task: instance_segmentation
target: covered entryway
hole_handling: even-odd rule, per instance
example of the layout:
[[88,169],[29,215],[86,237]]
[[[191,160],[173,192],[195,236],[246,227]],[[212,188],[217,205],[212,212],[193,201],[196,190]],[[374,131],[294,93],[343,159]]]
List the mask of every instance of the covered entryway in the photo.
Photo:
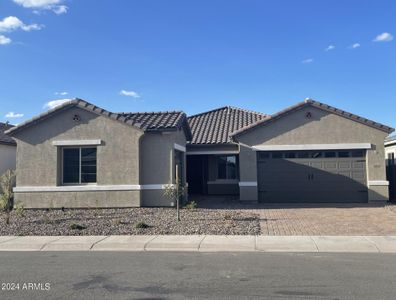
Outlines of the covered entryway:
[[368,197],[366,167],[366,150],[330,150],[328,151],[261,151],[257,153],[258,170],[258,185],[259,201],[264,202],[337,202],[341,203],[360,202],[368,202]]

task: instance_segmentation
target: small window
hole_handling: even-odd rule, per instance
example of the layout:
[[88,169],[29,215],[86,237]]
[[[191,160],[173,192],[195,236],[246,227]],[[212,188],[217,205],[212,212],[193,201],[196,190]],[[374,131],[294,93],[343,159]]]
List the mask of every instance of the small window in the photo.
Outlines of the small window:
[[336,157],[336,152],[332,151],[328,151],[330,152],[325,152],[324,154],[326,158],[332,158]]
[[339,151],[338,153],[338,157],[342,158],[346,158],[350,157],[350,152],[348,151]]
[[283,158],[283,152],[272,152],[272,158],[275,159],[279,159]]
[[259,152],[258,157],[260,160],[269,159],[270,157],[270,153],[268,152]]
[[237,157],[235,156],[219,156],[218,159],[218,179],[237,179]]
[[290,158],[288,159],[296,158],[296,153],[294,152],[286,152],[285,154],[285,158]]
[[310,157],[310,153],[307,151],[301,151],[297,153],[297,157],[300,158],[308,158]]
[[365,151],[363,150],[354,150],[356,151],[352,151],[351,155],[353,156],[351,157],[364,157],[365,153]]
[[97,179],[96,177],[97,173],[97,148],[63,148],[63,184],[80,184],[95,183]]

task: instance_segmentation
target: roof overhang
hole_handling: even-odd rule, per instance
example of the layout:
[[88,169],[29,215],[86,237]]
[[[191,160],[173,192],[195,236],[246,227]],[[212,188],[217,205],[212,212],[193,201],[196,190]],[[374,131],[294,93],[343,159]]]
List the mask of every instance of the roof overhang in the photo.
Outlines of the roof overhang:
[[341,150],[368,149],[372,149],[372,143],[339,143],[337,144],[307,144],[285,145],[257,145],[251,148],[255,151],[294,151],[315,150]]

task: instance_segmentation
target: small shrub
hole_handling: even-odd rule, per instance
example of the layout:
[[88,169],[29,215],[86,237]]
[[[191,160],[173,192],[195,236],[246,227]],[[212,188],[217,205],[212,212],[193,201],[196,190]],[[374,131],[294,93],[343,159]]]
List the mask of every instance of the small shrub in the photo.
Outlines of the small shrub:
[[143,229],[151,227],[149,225],[142,221],[143,222],[137,222],[139,223],[135,224],[135,228],[139,229]]
[[191,201],[185,205],[184,208],[189,209],[196,209],[198,206],[196,202],[195,201]]
[[82,230],[86,229],[86,226],[74,223],[70,225],[70,229],[75,230]]
[[25,210],[23,205],[16,205],[14,209],[15,209],[15,212],[18,217],[24,217]]

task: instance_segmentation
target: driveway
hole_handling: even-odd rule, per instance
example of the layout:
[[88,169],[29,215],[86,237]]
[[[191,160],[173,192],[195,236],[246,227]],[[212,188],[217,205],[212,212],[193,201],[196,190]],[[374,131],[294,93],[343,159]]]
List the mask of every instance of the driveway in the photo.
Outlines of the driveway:
[[396,235],[396,208],[392,206],[379,206],[367,204],[363,205],[339,205],[335,206],[327,205],[314,206],[310,205],[292,205],[270,206],[254,209],[260,216],[261,235],[342,235],[346,236],[351,235]]
[[201,207],[223,209],[237,209],[248,210],[259,215],[260,219],[261,234],[274,236],[283,235],[289,236],[294,235],[342,235],[346,236],[361,235],[396,235],[396,205],[354,204],[284,204],[280,205],[258,204],[242,204],[235,200],[231,199],[211,198],[200,199],[197,206]]

